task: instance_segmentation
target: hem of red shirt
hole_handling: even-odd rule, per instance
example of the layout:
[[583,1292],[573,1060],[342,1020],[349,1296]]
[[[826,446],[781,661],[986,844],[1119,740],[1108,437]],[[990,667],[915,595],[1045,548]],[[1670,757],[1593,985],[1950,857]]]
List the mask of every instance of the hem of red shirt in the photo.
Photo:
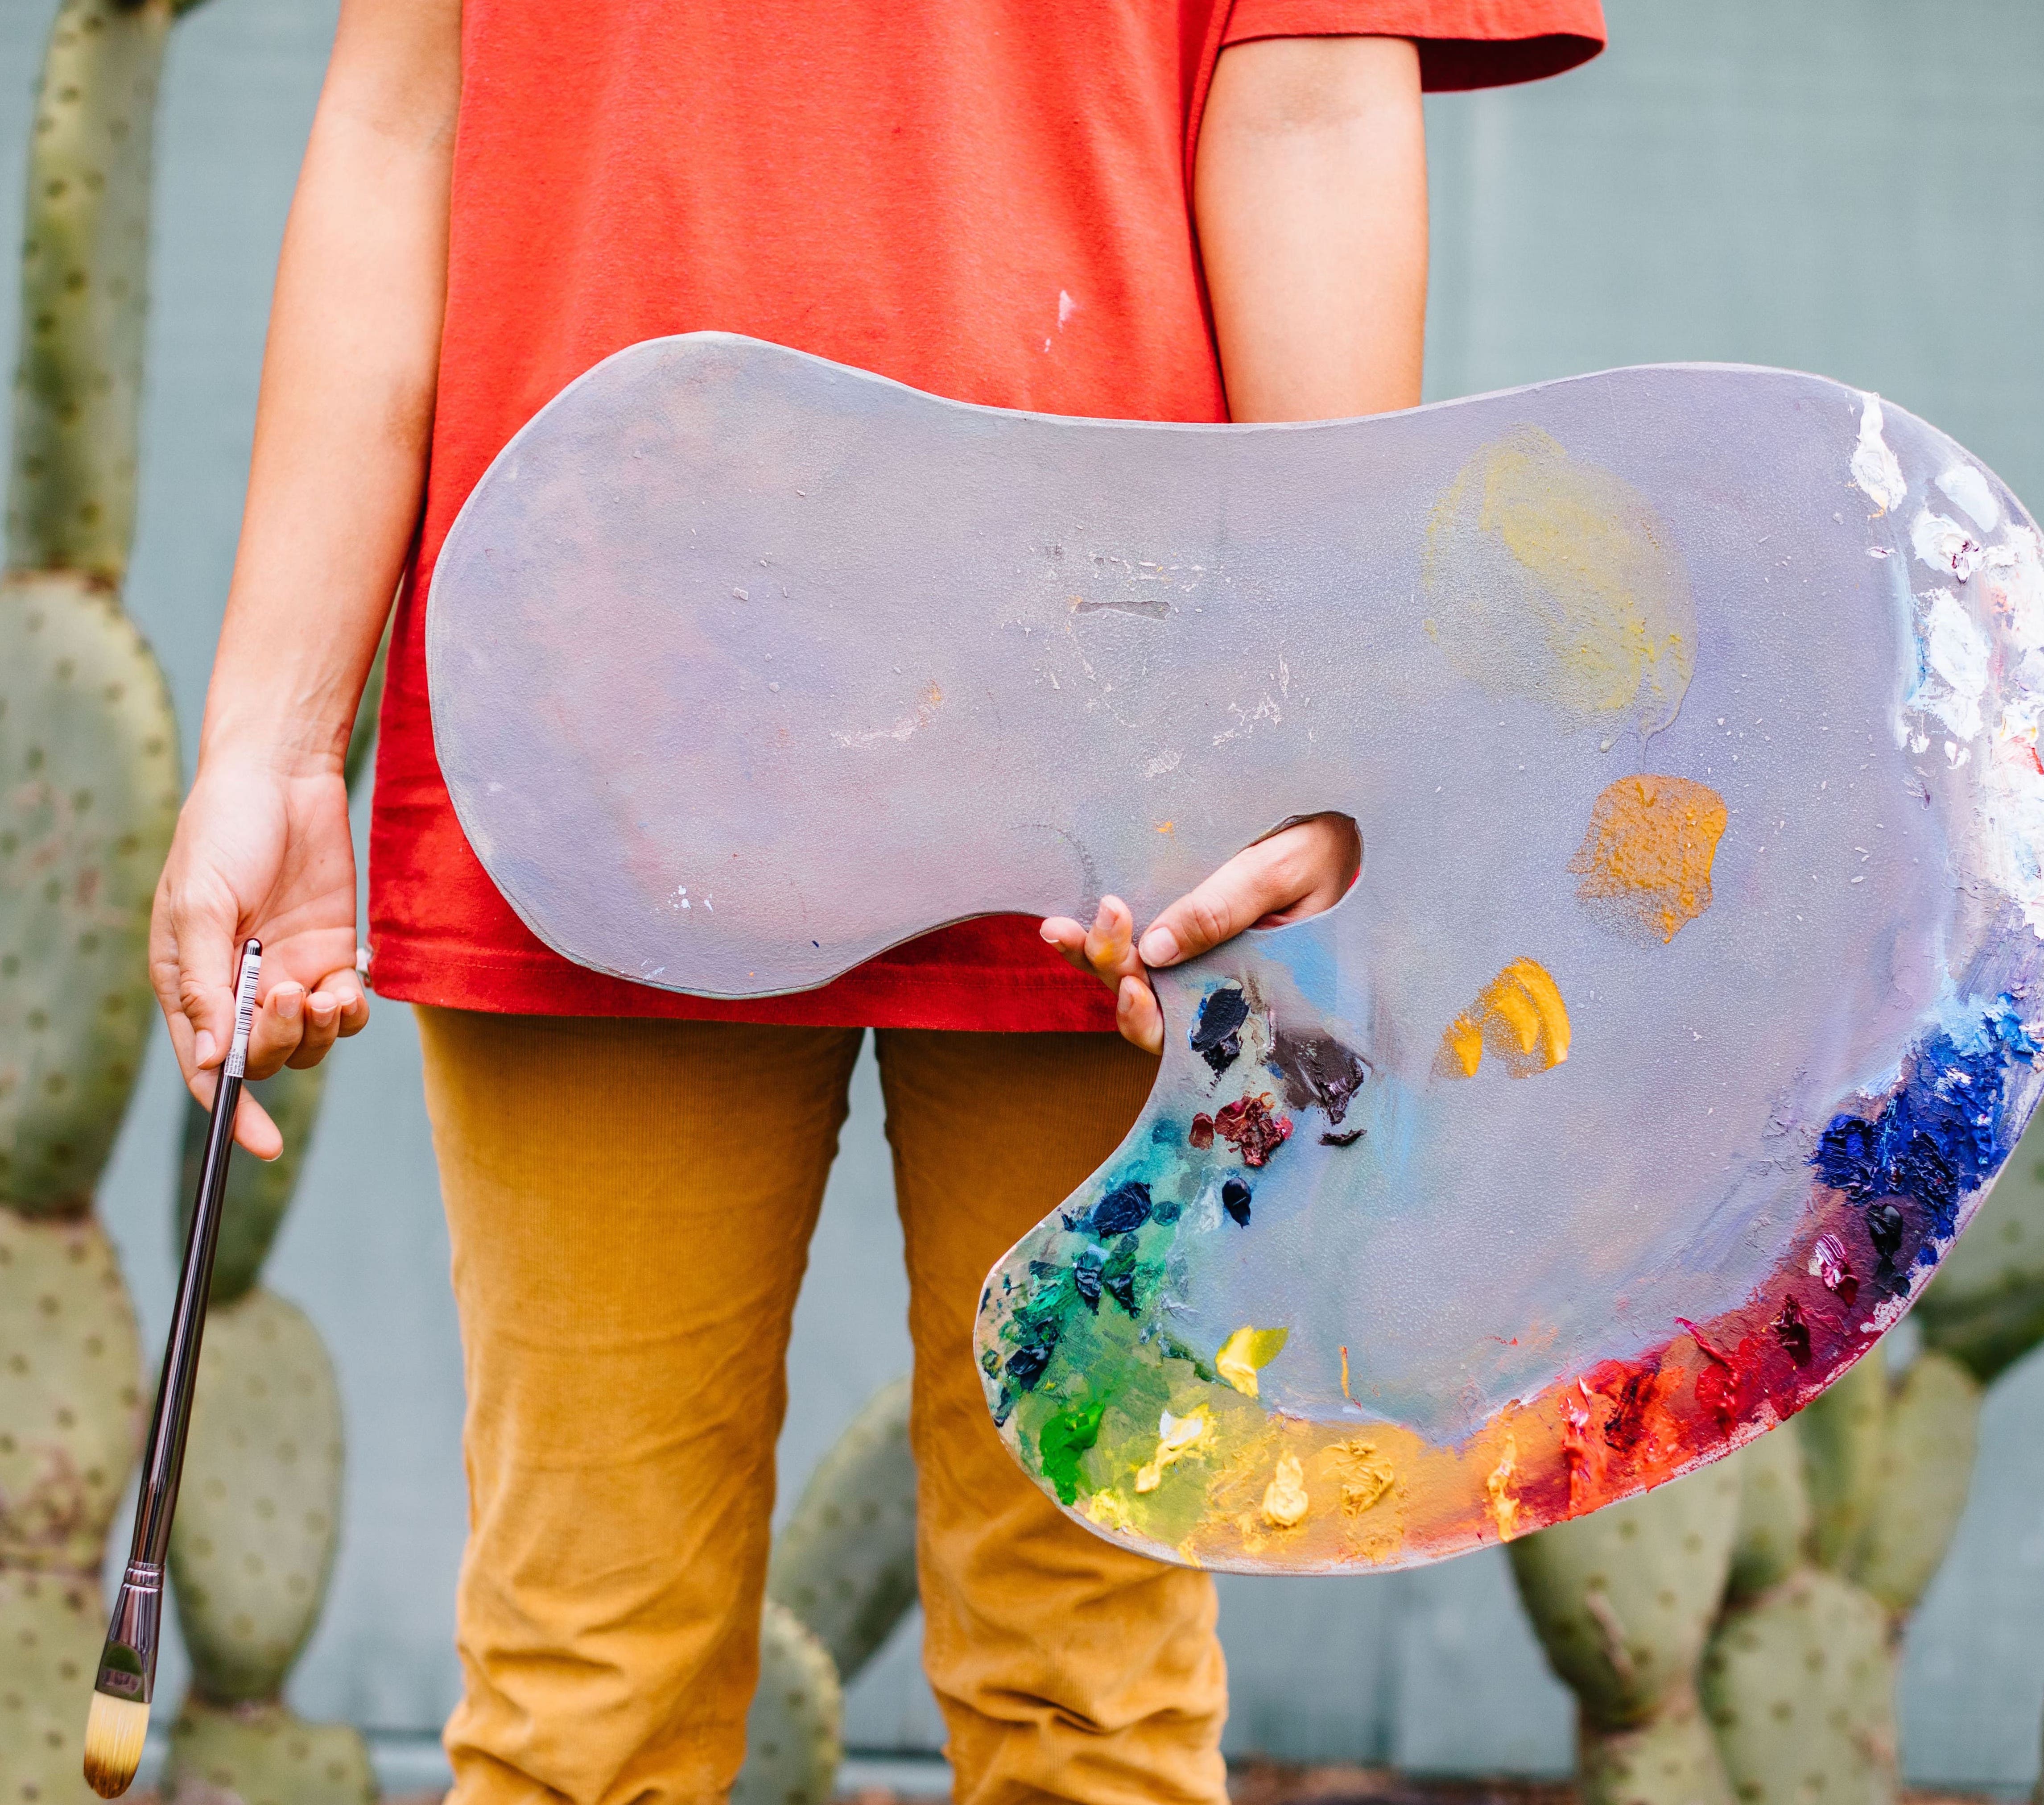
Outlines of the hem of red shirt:
[[1576,67],[1600,53],[1607,40],[1600,0],[1546,0],[1545,4],[1521,7],[1492,0],[1237,0],[1223,32],[1224,46],[1263,39],[1363,34],[1412,39],[1419,49],[1423,89],[1429,92],[1463,91],[1546,79]]
[[870,965],[861,967],[816,991],[740,1000],[706,999],[637,984],[547,955],[494,952],[384,933],[376,939],[369,976],[375,995],[391,1000],[496,1014],[597,1017],[632,1016],[816,1026],[923,1029],[989,1032],[1113,1032],[1114,1000],[1105,988],[1060,965],[1038,973],[1000,967]]

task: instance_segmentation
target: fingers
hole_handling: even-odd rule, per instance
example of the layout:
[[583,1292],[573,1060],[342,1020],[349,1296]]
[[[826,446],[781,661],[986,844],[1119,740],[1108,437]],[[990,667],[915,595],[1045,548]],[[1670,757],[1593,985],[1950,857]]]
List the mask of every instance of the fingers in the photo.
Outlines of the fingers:
[[1116,995],[1116,1028],[1124,1038],[1145,1051],[1156,1056],[1162,1052],[1163,1022],[1161,1009],[1148,980],[1138,974],[1122,979]]
[[185,1076],[214,1066],[225,1054],[232,1035],[239,906],[224,884],[197,880],[171,888],[167,876],[156,895],[150,933],[150,976]]
[[285,1064],[301,1070],[319,1064],[338,1038],[359,1032],[368,1020],[368,1004],[358,975],[351,968],[328,974],[310,989],[294,979],[281,979],[262,998],[252,1026],[247,1069],[252,1078],[267,1077]]
[[1299,919],[1329,907],[1345,893],[1359,864],[1360,844],[1351,820],[1329,814],[1295,824],[1247,849],[1163,911],[1143,936],[1139,948],[1143,964],[1165,967],[1197,956],[1260,922],[1277,922]]
[[1055,947],[1074,968],[1093,974],[1111,989],[1117,988],[1126,976],[1140,974],[1141,963],[1135,951],[1132,916],[1126,904],[1118,897],[1103,898],[1090,929],[1083,929],[1070,918],[1051,918],[1043,922],[1039,931],[1046,943]]
[[[267,1161],[275,1160],[283,1150],[282,1136],[261,1103],[244,1089],[237,1103],[235,1126],[236,1143],[256,1157]],[[190,1080],[190,1092],[202,1107],[210,1110],[219,1080],[219,1075],[211,1069],[196,1072]]]
[[1077,970],[1093,974],[1116,993],[1116,1026],[1125,1039],[1152,1054],[1162,1052],[1162,1015],[1135,949],[1132,914],[1120,899],[1110,896],[1101,900],[1091,929],[1083,929],[1074,918],[1049,918],[1041,924],[1040,935]]

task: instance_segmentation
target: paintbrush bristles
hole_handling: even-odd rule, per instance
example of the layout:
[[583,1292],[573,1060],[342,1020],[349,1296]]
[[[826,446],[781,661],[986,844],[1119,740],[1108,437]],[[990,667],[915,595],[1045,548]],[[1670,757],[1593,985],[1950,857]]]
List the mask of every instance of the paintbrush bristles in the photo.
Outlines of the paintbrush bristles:
[[102,1798],[116,1798],[126,1792],[136,1776],[143,1752],[150,1715],[148,1704],[138,1700],[123,1700],[97,1690],[93,1693],[84,1742],[83,1775],[87,1784]]

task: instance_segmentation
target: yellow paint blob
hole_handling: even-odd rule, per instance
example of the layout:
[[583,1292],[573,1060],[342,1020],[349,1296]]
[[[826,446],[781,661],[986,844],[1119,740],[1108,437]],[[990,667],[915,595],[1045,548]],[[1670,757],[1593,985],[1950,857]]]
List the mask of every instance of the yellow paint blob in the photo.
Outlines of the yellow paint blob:
[[1240,1393],[1254,1399],[1258,1395],[1258,1371],[1270,1364],[1284,1348],[1289,1338],[1289,1328],[1258,1329],[1246,1324],[1233,1333],[1223,1345],[1216,1356],[1215,1368],[1223,1379]]
[[1501,1541],[1510,1541],[1520,1533],[1518,1499],[1512,1484],[1516,1476],[1516,1440],[1508,1436],[1500,1459],[1485,1481],[1490,1510]]
[[1117,1492],[1103,1490],[1090,1495],[1081,1503],[1080,1510],[1093,1524],[1108,1531],[1128,1532],[1134,1529],[1133,1517],[1126,1500]]
[[1657,938],[1664,944],[1711,907],[1714,856],[1728,818],[1723,796],[1708,785],[1681,777],[1642,775],[1619,779],[1604,788],[1593,805],[1588,832],[1567,869],[1582,878],[1576,894],[1602,924],[1633,938]]
[[1216,1444],[1215,1426],[1207,1407],[1202,1404],[1181,1418],[1165,1411],[1160,1416],[1158,1445],[1154,1458],[1138,1471],[1134,1487],[1139,1495],[1156,1491],[1165,1470],[1181,1460],[1210,1453]]
[[1579,722],[1631,722],[1647,737],[1673,720],[1694,671],[1696,616],[1686,572],[1666,526],[1644,495],[1610,471],[1574,460],[1551,436],[1527,424],[1473,452],[1436,502],[1427,525],[1421,575],[1431,605],[1427,631],[1460,671],[1496,692],[1535,697]]
[[1564,1000],[1551,975],[1535,960],[1522,957],[1512,962],[1481,991],[1470,1009],[1457,1017],[1445,1031],[1432,1068],[1435,1077],[1454,1080],[1475,1076],[1485,1051],[1499,1060],[1512,1078],[1525,1078],[1550,1069],[1567,1059],[1571,1029]]
[[1262,1501],[1262,1514],[1265,1521],[1275,1528],[1292,1528],[1304,1520],[1308,1513],[1309,1505],[1303,1465],[1297,1456],[1289,1453],[1280,1458]]
[[1340,1500],[1343,1511],[1348,1515],[1359,1515],[1380,1502],[1390,1491],[1396,1476],[1393,1464],[1374,1441],[1356,1438],[1335,1444],[1331,1451],[1341,1484]]

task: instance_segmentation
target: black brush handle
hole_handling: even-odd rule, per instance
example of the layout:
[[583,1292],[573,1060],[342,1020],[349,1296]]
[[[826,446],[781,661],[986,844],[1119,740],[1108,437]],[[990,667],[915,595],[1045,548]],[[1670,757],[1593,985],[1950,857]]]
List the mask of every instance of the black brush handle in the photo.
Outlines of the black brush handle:
[[159,1568],[164,1564],[183,1461],[190,1410],[209,1299],[238,1101],[241,1091],[261,954],[260,943],[252,937],[242,948],[237,978],[236,1018],[232,1043],[221,1066],[209,1120],[206,1149],[144,1464],[142,1485],[130,1559]]

